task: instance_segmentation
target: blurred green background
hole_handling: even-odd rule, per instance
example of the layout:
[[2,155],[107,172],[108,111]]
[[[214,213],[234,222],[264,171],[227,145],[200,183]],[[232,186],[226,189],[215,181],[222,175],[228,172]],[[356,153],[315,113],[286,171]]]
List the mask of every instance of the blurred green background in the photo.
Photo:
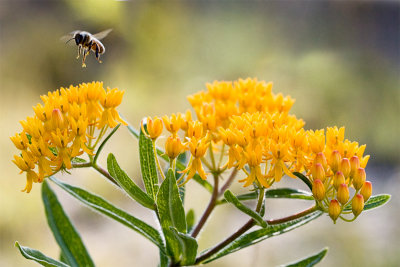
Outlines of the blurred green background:
[[[297,100],[292,111],[307,122],[306,127],[316,129],[334,125],[346,127],[346,137],[367,145],[366,153],[371,155],[367,170],[368,179],[374,183],[374,193],[391,193],[393,200],[380,209],[363,214],[353,223],[338,222],[335,226],[326,216],[288,234],[268,240],[212,263],[210,266],[274,266],[290,262],[328,246],[330,250],[321,266],[398,266],[400,260],[399,199],[400,183],[400,143],[398,139],[400,132],[400,84],[399,80],[400,60],[400,6],[398,1],[296,1],[159,1],[22,1],[0,0],[0,71],[1,91],[0,120],[1,126],[0,233],[0,266],[36,266],[24,259],[13,245],[16,239],[23,245],[38,249],[50,256],[58,258],[58,248],[47,225],[40,197],[40,185],[36,184],[29,195],[19,192],[25,185],[25,178],[11,162],[12,155],[17,152],[8,138],[21,130],[19,121],[33,114],[31,107],[40,101],[39,95],[63,86],[96,80],[104,81],[105,85],[126,90],[120,110],[131,124],[138,125],[142,117],[182,112],[189,107],[185,96],[205,88],[205,82],[252,77],[274,82],[274,91],[289,94]],[[57,190],[66,210],[80,232],[97,266],[157,266],[158,253],[155,247],[139,235],[85,208],[63,192]],[[147,211],[129,200],[97,174],[89,170],[80,170],[58,178],[85,187],[103,196],[153,225],[155,220]],[[81,68],[81,61],[76,59],[77,48],[58,41],[61,36],[74,30],[85,30],[95,33],[110,28],[114,29],[103,42],[107,50],[99,65],[92,54],[87,61],[87,68]],[[200,238],[200,248],[204,249],[216,243],[243,224],[246,218],[230,207],[216,210]],[[122,167],[139,180],[137,143],[124,128],[108,143],[107,150],[115,153]],[[267,211],[269,218],[287,215],[310,204],[273,200]],[[193,207],[199,215],[207,203],[207,193],[191,182],[186,206]],[[297,181],[285,179],[278,186],[303,186]]]

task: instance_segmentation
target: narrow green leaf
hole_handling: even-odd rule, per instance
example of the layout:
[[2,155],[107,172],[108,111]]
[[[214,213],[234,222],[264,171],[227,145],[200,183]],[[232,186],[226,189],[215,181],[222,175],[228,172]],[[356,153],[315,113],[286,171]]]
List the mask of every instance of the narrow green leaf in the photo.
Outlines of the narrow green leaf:
[[[251,192],[249,193],[241,194],[236,196],[236,198],[240,201],[253,200],[257,199],[258,196],[256,192]],[[228,203],[226,199],[222,199],[217,202],[217,205],[224,204]]]
[[72,266],[95,266],[83,243],[80,236],[64,211],[55,194],[49,186],[47,181],[45,180],[42,187],[42,197],[45,208],[46,215],[49,226],[51,229],[56,240],[65,256],[68,263]]
[[182,202],[179,196],[178,188],[176,182],[173,170],[169,169],[166,177],[159,189],[157,196],[157,204],[160,220],[161,226],[163,230],[167,244],[167,248],[170,254],[173,258],[175,262],[179,259],[180,254],[179,247],[179,242],[173,234],[170,229],[170,227],[175,227],[180,233],[186,233],[186,223],[185,214]]
[[153,147],[153,141],[145,136],[145,135],[141,130],[139,138],[139,148],[140,162],[142,177],[147,193],[152,199],[156,199],[158,179],[157,169]]
[[121,123],[119,124],[115,127],[114,128],[102,142],[97,150],[93,160],[93,164],[96,164],[98,158],[101,152],[101,151],[105,145],[112,136],[118,129],[120,127]]
[[[365,202],[364,207],[364,211],[376,208],[385,204],[390,200],[391,196],[392,195],[386,194],[381,194],[379,195],[372,196]],[[349,211],[352,210],[352,206],[350,202],[344,209],[345,211]]]
[[257,230],[243,235],[235,240],[227,246],[207,260],[203,263],[208,263],[229,254],[267,239],[268,238],[282,234],[297,228],[321,216],[323,212],[318,210],[311,213],[296,219],[283,223],[275,225],[268,225],[268,227]]
[[84,159],[79,157],[75,157],[71,159],[71,162],[74,163],[86,163],[88,162]]
[[306,176],[301,173],[297,172],[293,172],[293,174],[299,178],[308,186],[311,191],[312,191],[312,186],[311,182]]
[[68,263],[66,258],[62,251],[60,251],[59,260],[60,261],[67,264]]
[[260,215],[256,212],[252,210],[239,201],[236,197],[230,190],[227,190],[224,192],[224,196],[227,201],[232,204],[241,211],[245,213],[254,219],[257,223],[258,224],[263,227],[267,227],[267,224]]
[[187,212],[186,216],[187,230],[188,233],[190,233],[194,226],[195,222],[195,213],[193,209],[191,209]]
[[51,258],[45,255],[41,252],[37,250],[28,247],[20,246],[18,242],[15,242],[15,246],[19,249],[20,253],[27,259],[35,261],[43,266],[50,267],[68,267],[70,266],[61,262]]
[[[201,178],[198,174],[194,174],[196,175],[192,178],[194,180],[204,187],[205,189],[211,193],[213,192],[213,187],[210,183],[205,180],[201,179]],[[130,125],[128,125],[127,128],[130,133],[135,137],[140,139],[140,136],[139,131]],[[157,147],[156,149],[159,156],[166,161],[169,162],[169,158],[168,157],[163,150]],[[176,165],[178,170],[182,171],[183,170],[186,168],[185,164],[183,163],[179,160],[177,160],[177,164]]]
[[142,235],[158,246],[161,250],[165,252],[165,248],[161,237],[159,232],[155,229],[149,225],[133,216],[118,208],[102,198],[87,191],[83,189],[69,185],[58,180],[53,177],[49,178],[59,186],[74,197],[80,201],[84,204],[97,211],[121,223]]
[[107,159],[107,167],[110,174],[126,193],[132,198],[145,207],[155,210],[155,204],[154,200],[145,193],[140,187],[136,185],[124,171],[120,168],[114,155],[110,153]]
[[166,253],[160,250],[159,252],[160,258],[160,262],[158,266],[161,267],[168,267],[169,265],[169,259],[167,255],[165,254]]
[[176,230],[175,228],[171,227],[170,228],[170,229],[175,236],[179,242],[180,248],[180,250],[182,254],[180,264],[181,266],[191,265],[195,263],[197,253],[198,245],[196,239],[186,234],[181,233]]
[[306,191],[302,190],[287,188],[280,188],[278,189],[271,189],[266,191],[265,196],[267,198],[284,198],[299,199],[310,200],[314,200],[312,194]]
[[311,267],[315,265],[321,261],[324,257],[326,254],[328,250],[328,248],[326,248],[316,254],[313,255],[294,263],[289,264],[284,266],[285,267]]

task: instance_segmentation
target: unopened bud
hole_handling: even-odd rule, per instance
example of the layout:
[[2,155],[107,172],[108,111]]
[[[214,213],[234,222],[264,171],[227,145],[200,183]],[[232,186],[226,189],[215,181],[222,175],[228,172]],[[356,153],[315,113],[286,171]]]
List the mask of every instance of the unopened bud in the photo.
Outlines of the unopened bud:
[[336,222],[336,221],[339,216],[341,212],[341,208],[338,201],[335,199],[334,199],[330,202],[328,211],[329,215],[334,222]]
[[343,174],[346,179],[349,176],[351,169],[350,161],[347,158],[343,158],[340,163],[339,169]]
[[147,131],[150,138],[154,140],[158,138],[161,135],[163,128],[162,120],[156,116],[152,120],[151,117],[148,117],[147,120]]
[[320,179],[315,179],[313,183],[312,192],[315,199],[321,201],[324,199],[325,195],[325,189],[324,185]]
[[311,170],[313,179],[316,180],[318,179],[322,181],[322,182],[325,181],[325,172],[323,167],[321,163],[318,163],[313,165]]
[[349,191],[348,187],[345,183],[341,183],[343,184],[340,184],[338,189],[337,192],[337,198],[339,202],[343,205],[346,204],[349,199]]
[[323,152],[318,152],[314,160],[314,165],[319,163],[320,164],[321,164],[326,171],[327,168],[327,161],[325,156]]
[[55,129],[59,128],[62,129],[64,125],[64,120],[63,115],[60,109],[56,108],[52,110],[52,116],[51,121],[52,119],[53,128]]
[[370,197],[372,194],[372,186],[371,182],[367,181],[366,181],[362,187],[360,192],[364,199],[364,201],[367,201]]
[[336,190],[338,190],[338,189],[340,185],[341,184],[345,183],[345,178],[342,172],[341,171],[337,171],[339,172],[336,172],[333,178],[333,184]]
[[362,195],[361,194],[357,194],[354,198],[352,202],[352,210],[353,214],[357,217],[362,211],[364,207],[364,199]]
[[350,177],[354,177],[355,174],[358,168],[360,168],[360,161],[358,157],[356,156],[354,156],[350,158],[350,162],[351,168]]
[[353,180],[352,182],[355,189],[358,190],[362,187],[366,180],[366,174],[365,169],[361,168],[358,168],[353,178]]
[[331,153],[330,160],[330,166],[331,170],[335,173],[339,170],[339,166],[341,161],[341,156],[339,151],[335,150]]
[[181,142],[179,137],[169,136],[165,144],[165,151],[166,153],[170,159],[174,159],[185,150],[185,147]]

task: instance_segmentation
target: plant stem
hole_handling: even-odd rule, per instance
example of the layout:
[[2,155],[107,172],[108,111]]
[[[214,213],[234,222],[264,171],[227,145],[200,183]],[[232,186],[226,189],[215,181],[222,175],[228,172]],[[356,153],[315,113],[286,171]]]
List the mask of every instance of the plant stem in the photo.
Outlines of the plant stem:
[[104,169],[98,165],[97,164],[93,164],[92,167],[100,173],[110,181],[116,185],[116,186],[120,187],[119,185],[109,173]]
[[[249,221],[233,234],[223,241],[212,248],[202,255],[197,258],[195,262],[195,266],[199,264],[213,255],[232,242],[255,225],[255,221],[251,218]],[[278,219],[272,220],[266,220],[267,224],[271,225],[283,223],[291,220],[296,219],[313,212],[319,209],[315,206],[312,207],[296,214],[286,217]]]
[[217,199],[218,199],[218,191],[219,193],[218,184],[219,179],[218,175],[214,175],[214,183],[213,192],[209,203],[206,209],[203,214],[198,223],[192,232],[191,235],[193,238],[196,238],[202,228],[209,217],[214,208],[215,208]]
[[235,167],[234,169],[225,183],[221,188],[218,194],[218,197],[222,195],[229,187],[233,181],[236,176],[237,172],[237,170]]

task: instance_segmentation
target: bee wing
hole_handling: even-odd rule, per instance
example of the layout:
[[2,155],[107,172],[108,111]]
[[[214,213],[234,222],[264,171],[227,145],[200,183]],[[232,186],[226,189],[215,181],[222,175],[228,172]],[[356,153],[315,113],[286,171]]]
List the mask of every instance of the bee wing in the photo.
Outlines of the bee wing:
[[69,41],[70,40],[72,40],[75,34],[75,33],[79,32],[78,30],[76,31],[74,31],[61,37],[60,40],[60,41],[65,43]]
[[100,40],[106,37],[112,30],[113,29],[108,29],[106,30],[105,30],[101,32],[95,34],[92,36],[98,40]]

